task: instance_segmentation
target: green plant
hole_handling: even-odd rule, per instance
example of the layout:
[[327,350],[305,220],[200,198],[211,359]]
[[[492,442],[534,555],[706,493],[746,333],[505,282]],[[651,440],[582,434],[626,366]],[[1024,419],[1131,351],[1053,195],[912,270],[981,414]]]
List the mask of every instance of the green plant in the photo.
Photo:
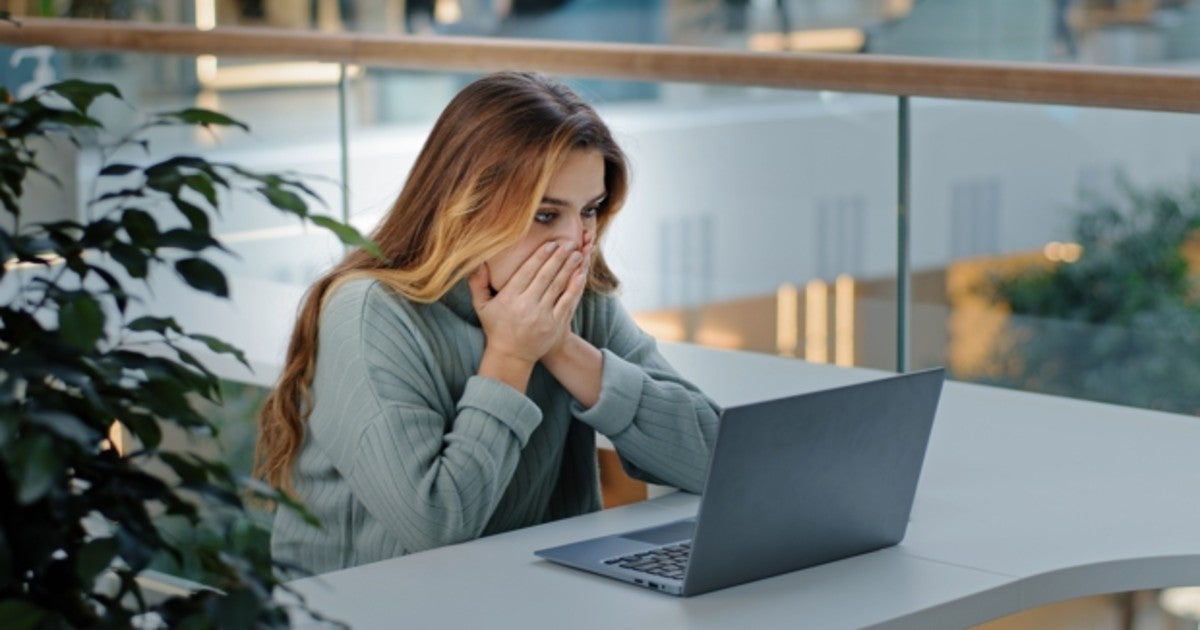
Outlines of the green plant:
[[[153,274],[172,274],[197,291],[228,297],[227,278],[208,255],[224,250],[209,228],[227,195],[248,195],[334,232],[346,244],[378,251],[351,227],[308,211],[317,197],[299,179],[184,155],[158,160],[147,158],[145,134],[162,126],[246,126],[217,112],[193,109],[157,114],[126,136],[107,138],[102,124],[87,113],[97,98],[121,98],[113,86],[66,80],[16,103],[0,90],[0,218],[0,293],[0,535],[0,618],[6,628],[129,627],[144,613],[158,614],[167,624],[194,627],[282,626],[288,624],[287,609],[271,597],[282,576],[268,554],[268,534],[244,503],[244,496],[275,502],[283,509],[303,509],[263,484],[233,473],[222,461],[164,447],[161,440],[166,425],[200,436],[211,436],[217,429],[189,403],[189,396],[220,403],[219,379],[203,364],[197,349],[232,355],[245,364],[241,351],[214,337],[185,331],[169,314],[136,314],[145,305],[138,294]],[[39,173],[38,150],[50,141],[97,145],[105,157],[85,219],[27,223],[22,205],[27,177]],[[213,589],[148,603],[135,577],[153,563],[200,576]],[[107,439],[114,422],[131,434],[135,445],[121,453]]]
[[1083,255],[1075,262],[1028,269],[1013,276],[995,278],[989,288],[995,301],[1008,306],[1012,313],[994,356],[1004,375],[994,382],[1044,392],[1186,413],[1200,413],[1200,337],[1200,286],[1185,252],[1194,251],[1200,231],[1200,185],[1183,190],[1141,190],[1119,179],[1119,196],[1113,199],[1087,198],[1073,230]]

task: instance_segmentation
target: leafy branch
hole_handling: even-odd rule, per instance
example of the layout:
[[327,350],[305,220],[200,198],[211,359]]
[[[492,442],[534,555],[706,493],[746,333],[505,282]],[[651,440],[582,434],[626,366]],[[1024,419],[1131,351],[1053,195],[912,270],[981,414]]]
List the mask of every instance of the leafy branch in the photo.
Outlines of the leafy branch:
[[[208,256],[228,252],[210,230],[227,195],[249,195],[282,212],[329,230],[348,246],[379,250],[352,227],[309,211],[320,198],[296,176],[255,172],[231,163],[185,154],[143,164],[114,158],[122,147],[149,147],[141,135],[159,126],[247,127],[223,114],[195,108],[163,113],[108,146],[85,219],[30,223],[24,209],[27,178],[34,173],[58,181],[37,162],[40,143],[62,138],[80,147],[80,132],[100,134],[105,126],[88,113],[98,98],[122,98],[114,86],[73,80],[51,85],[29,99],[16,101],[0,90],[0,204],[7,219],[0,234],[0,290],[10,297],[0,310],[0,617],[10,627],[132,626],[151,612],[167,623],[218,627],[287,626],[289,609],[272,597],[284,569],[269,558],[268,533],[247,508],[246,497],[269,501],[313,519],[295,501],[257,481],[235,475],[224,463],[164,446],[164,427],[173,426],[197,436],[213,436],[218,429],[188,403],[191,394],[220,403],[219,378],[192,352],[199,347],[249,365],[243,352],[214,336],[186,331],[171,315],[134,314],[131,304],[139,299],[132,285],[147,284],[152,273],[167,269],[195,291],[228,298],[226,275]],[[151,604],[135,578],[154,562],[198,568],[209,588]],[[131,444],[117,449],[112,436],[127,431]]]

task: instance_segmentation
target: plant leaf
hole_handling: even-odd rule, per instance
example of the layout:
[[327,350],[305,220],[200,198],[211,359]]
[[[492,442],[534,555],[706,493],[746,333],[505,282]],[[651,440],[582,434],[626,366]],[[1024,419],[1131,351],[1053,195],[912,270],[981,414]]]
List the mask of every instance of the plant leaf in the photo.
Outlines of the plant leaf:
[[15,254],[11,239],[7,231],[0,231],[0,277],[1,279],[6,271],[4,263],[6,263],[13,258]]
[[81,113],[66,111],[62,112],[58,112],[49,117],[53,122],[70,127],[102,128],[103,124],[99,121]]
[[14,478],[18,485],[17,499],[20,504],[27,505],[36,502],[54,487],[61,472],[61,463],[56,455],[52,438],[44,433],[39,432],[18,441],[14,448],[14,454],[12,463]]
[[153,331],[165,335],[167,331],[171,331],[182,334],[183,330],[173,317],[166,317],[142,316],[130,322],[127,326],[130,330],[139,332],[148,331]]
[[110,256],[125,268],[126,272],[134,278],[145,278],[149,270],[148,263],[151,257],[140,249],[122,241],[114,241],[109,247],[108,252]]
[[91,203],[95,204],[114,199],[137,198],[141,198],[146,196],[145,190],[138,188],[127,188],[119,190],[107,192],[94,199]]
[[208,399],[219,402],[215,397],[219,397],[219,387],[217,384],[219,379],[200,361],[194,355],[171,343],[172,350],[173,348],[182,362],[193,367],[202,374],[206,380],[214,385],[211,387],[197,387],[199,393]]
[[211,336],[202,334],[189,334],[188,337],[202,343],[208,347],[208,349],[219,354],[227,354],[231,355],[242,364],[250,369],[250,365],[243,351],[221,340]]
[[183,484],[196,484],[208,481],[208,473],[206,468],[200,463],[193,461],[194,457],[186,457],[177,453],[165,452],[159,454],[160,459],[172,469]]
[[196,289],[221,297],[228,297],[228,287],[225,276],[218,267],[200,258],[194,257],[180,260],[173,264],[176,270],[186,283]]
[[175,228],[162,233],[159,237],[158,242],[159,247],[171,247],[183,249],[195,252],[199,252],[209,248],[226,249],[207,232],[195,229]]
[[202,172],[186,176],[184,179],[184,184],[202,195],[209,204],[214,207],[217,205],[217,195],[212,178],[207,172]]
[[245,131],[249,131],[249,127],[245,124],[221,113],[199,108],[187,108],[179,111],[161,113],[157,115],[162,119],[175,120],[188,124],[207,126],[211,125],[239,127]]
[[91,449],[101,439],[101,434],[73,415],[59,411],[51,410],[43,410],[26,413],[26,420],[32,423],[43,427],[57,435],[70,441],[86,451]]
[[381,250],[375,242],[365,237],[353,227],[325,216],[313,215],[308,218],[313,223],[334,233],[343,244],[364,249],[378,258],[382,257]]
[[303,217],[308,216],[308,206],[300,196],[293,192],[281,188],[277,185],[260,186],[257,190],[270,204],[278,209]]
[[91,248],[105,248],[109,240],[113,238],[120,224],[110,219],[99,219],[86,226],[80,241],[80,246]]
[[104,94],[108,94],[118,99],[122,98],[120,92],[114,85],[103,83],[96,83],[72,79],[46,86],[45,91],[56,93],[67,99],[80,114],[85,114],[95,99]]
[[128,209],[122,213],[121,224],[129,236],[131,244],[149,249],[153,247],[159,234],[157,222],[148,212],[138,209]]
[[200,207],[178,198],[173,199],[178,210],[185,216],[194,230],[209,232],[209,219],[206,211]]
[[100,176],[119,176],[141,170],[137,166],[121,163],[108,164],[98,172]]
[[86,585],[91,585],[96,576],[109,567],[118,550],[118,542],[112,538],[95,538],[84,544],[79,550],[76,561],[76,571],[82,582]]
[[88,268],[102,278],[109,287],[110,294],[112,295],[120,313],[124,313],[128,304],[129,297],[124,288],[114,275],[105,268],[95,265],[89,265]]
[[64,302],[61,306],[59,312],[59,332],[62,336],[64,341],[79,351],[88,353],[94,350],[96,343],[104,333],[104,315],[98,303],[91,297],[84,293],[76,293],[73,297]]
[[137,572],[143,571],[153,558],[153,550],[157,545],[157,541],[149,540],[144,540],[123,528],[116,530],[116,537],[121,558],[126,562],[132,571]]
[[152,168],[146,171],[147,177],[146,182],[146,186],[152,189],[169,194],[173,196],[178,195],[183,183],[183,177],[177,170],[171,169],[156,169]]
[[216,627],[237,628],[248,628],[255,627],[262,605],[260,598],[247,588],[239,588],[227,592],[225,596],[209,599],[206,607]]

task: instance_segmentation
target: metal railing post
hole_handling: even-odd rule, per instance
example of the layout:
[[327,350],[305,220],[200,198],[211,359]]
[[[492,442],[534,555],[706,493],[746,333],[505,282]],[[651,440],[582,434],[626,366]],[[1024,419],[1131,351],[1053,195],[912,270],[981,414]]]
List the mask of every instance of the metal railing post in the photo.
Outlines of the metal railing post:
[[907,372],[909,365],[911,288],[910,281],[910,132],[909,96],[898,96],[897,222],[897,267],[896,368],[896,372]]
[[341,199],[342,213],[341,220],[344,224],[349,222],[350,212],[349,169],[348,130],[348,115],[347,95],[348,75],[346,63],[340,63],[338,79],[338,114],[340,177],[341,183]]

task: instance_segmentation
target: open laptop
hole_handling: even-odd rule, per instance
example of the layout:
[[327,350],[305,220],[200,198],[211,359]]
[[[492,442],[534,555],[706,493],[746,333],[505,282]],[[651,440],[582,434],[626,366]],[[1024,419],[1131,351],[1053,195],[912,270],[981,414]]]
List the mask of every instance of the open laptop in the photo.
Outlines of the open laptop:
[[891,546],[904,537],[944,378],[944,369],[937,368],[726,409],[722,415],[709,474],[696,517],[647,528],[536,551],[541,558],[676,595],[691,596]]

